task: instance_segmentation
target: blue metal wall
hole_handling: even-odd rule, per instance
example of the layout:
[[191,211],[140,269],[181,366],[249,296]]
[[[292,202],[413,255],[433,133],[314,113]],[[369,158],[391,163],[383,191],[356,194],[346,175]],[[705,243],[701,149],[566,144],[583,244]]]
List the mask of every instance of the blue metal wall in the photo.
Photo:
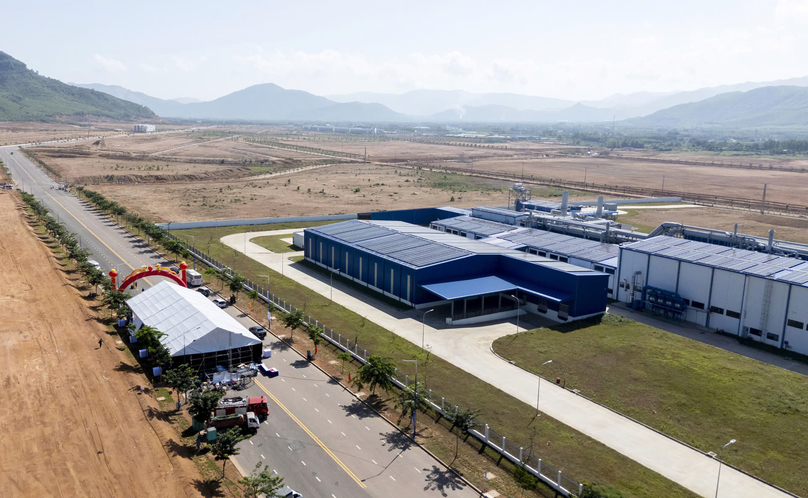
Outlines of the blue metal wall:
[[400,221],[417,225],[428,225],[433,221],[445,219],[470,214],[461,210],[457,210],[450,208],[423,208],[419,209],[415,209],[391,211],[384,211],[368,213],[359,213],[359,219],[364,219],[388,221]]
[[[316,262],[337,270],[395,297],[412,303],[416,305],[436,300],[435,296],[419,287],[426,284],[497,275],[522,287],[544,294],[573,296],[567,303],[571,317],[603,312],[606,306],[608,275],[594,272],[590,273],[567,272],[536,264],[521,259],[498,255],[474,255],[425,268],[415,269],[366,251],[361,248],[335,241],[309,231],[305,231],[306,256]],[[558,311],[558,303],[548,302],[548,308]],[[407,276],[410,276],[409,295],[407,288]],[[527,298],[531,302],[536,302],[536,298]]]

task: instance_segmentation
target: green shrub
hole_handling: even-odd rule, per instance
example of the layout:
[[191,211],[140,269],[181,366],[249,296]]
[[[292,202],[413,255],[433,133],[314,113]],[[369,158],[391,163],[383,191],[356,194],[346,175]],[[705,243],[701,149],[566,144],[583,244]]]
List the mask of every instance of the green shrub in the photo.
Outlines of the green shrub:
[[536,489],[539,483],[538,478],[533,475],[522,467],[521,466],[514,469],[514,478],[519,486],[525,489],[532,490]]
[[588,483],[583,485],[583,491],[579,498],[623,498],[623,494],[614,489],[607,486]]

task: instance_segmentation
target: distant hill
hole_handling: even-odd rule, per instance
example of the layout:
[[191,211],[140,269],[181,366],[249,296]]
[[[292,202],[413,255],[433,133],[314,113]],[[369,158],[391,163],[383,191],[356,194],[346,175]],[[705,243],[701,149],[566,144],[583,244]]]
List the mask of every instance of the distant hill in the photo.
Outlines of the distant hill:
[[569,122],[596,122],[611,121],[614,115],[612,109],[598,109],[578,103],[563,109],[538,111],[532,110],[518,110],[511,107],[498,105],[474,106],[467,106],[457,109],[452,109],[435,114],[429,117],[430,121],[441,122],[491,123],[496,122],[510,123],[519,122],[546,123]]
[[164,100],[118,86],[94,84],[75,85],[86,88],[92,88],[137,103],[147,105],[163,117],[168,117],[227,121],[276,121],[297,120],[306,121],[379,122],[408,121],[408,117],[397,113],[380,104],[369,104],[357,102],[340,103],[303,91],[286,89],[274,84],[269,83],[251,86],[208,102],[194,102],[182,103],[176,100]]
[[170,101],[174,101],[182,104],[195,103],[202,102],[202,100],[190,97],[178,97],[180,98],[176,98],[170,99]]
[[34,121],[67,116],[94,116],[120,120],[146,119],[156,117],[149,108],[114,97],[108,94],[69,85],[55,79],[44,77],[31,70],[22,62],[15,59],[4,52],[0,52],[0,120],[17,121]]
[[808,88],[795,86],[768,86],[747,91],[725,93],[697,102],[683,104],[658,111],[648,116],[626,120],[625,124],[636,126],[664,128],[706,127],[717,126],[741,128],[746,127],[771,126],[808,126]]
[[165,100],[150,96],[140,92],[136,92],[120,86],[114,85],[94,84],[72,84],[75,86],[94,90],[108,94],[121,99],[148,107],[158,115],[162,117],[178,117],[181,113],[184,104],[174,100]]

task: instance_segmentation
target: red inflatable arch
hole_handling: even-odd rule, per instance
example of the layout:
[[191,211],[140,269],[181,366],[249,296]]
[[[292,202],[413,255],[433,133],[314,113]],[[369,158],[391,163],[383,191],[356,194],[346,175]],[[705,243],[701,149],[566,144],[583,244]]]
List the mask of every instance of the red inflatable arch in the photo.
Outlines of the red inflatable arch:
[[148,266],[134,271],[128,276],[124,280],[118,288],[116,285],[116,278],[118,274],[114,269],[109,272],[113,289],[120,291],[124,291],[128,286],[140,279],[151,276],[161,276],[169,278],[179,285],[186,287],[186,270],[188,266],[184,261],[179,265],[181,272],[181,276],[169,269],[166,269],[159,266],[155,267]]

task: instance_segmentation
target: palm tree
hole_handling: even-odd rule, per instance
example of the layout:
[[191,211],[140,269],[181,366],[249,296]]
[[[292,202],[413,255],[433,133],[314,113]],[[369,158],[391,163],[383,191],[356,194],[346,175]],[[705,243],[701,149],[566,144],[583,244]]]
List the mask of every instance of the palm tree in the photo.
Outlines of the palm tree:
[[393,386],[391,379],[396,373],[396,365],[392,359],[374,355],[367,358],[367,363],[357,370],[357,374],[353,382],[357,389],[362,390],[367,386],[374,395],[377,387],[381,387],[385,391],[389,391]]

